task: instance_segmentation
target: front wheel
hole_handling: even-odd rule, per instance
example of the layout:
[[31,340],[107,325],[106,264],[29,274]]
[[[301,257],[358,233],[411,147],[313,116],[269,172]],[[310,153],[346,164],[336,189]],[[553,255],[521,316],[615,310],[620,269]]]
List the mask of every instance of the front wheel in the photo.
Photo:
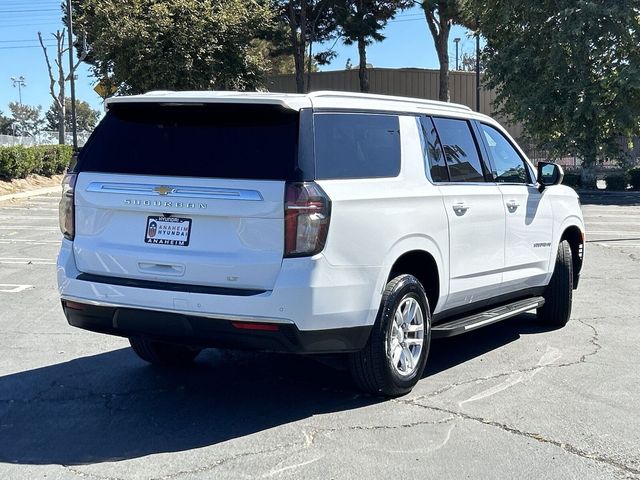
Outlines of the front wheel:
[[431,315],[427,298],[423,286],[413,275],[403,274],[392,279],[386,286],[376,321],[367,344],[363,350],[350,355],[349,364],[352,375],[359,388],[369,393],[397,396],[409,393],[421,377],[425,367],[431,339]]
[[201,349],[180,345],[168,343],[152,341],[143,337],[131,337],[129,340],[131,346],[135,353],[142,359],[152,364],[164,366],[185,366],[192,362],[200,353]]
[[551,280],[544,293],[545,302],[543,306],[537,310],[537,315],[539,320],[545,323],[561,327],[567,324],[570,317],[572,304],[573,280],[573,269],[572,252],[568,241],[564,240],[560,243],[557,255],[553,274]]

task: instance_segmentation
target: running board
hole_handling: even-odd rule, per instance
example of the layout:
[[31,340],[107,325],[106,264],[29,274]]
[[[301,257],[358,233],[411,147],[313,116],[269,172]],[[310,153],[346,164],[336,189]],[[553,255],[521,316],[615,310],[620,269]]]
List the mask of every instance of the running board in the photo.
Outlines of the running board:
[[485,311],[461,318],[456,318],[435,326],[432,329],[432,338],[441,338],[454,336],[474,330],[512,317],[524,312],[541,307],[545,302],[544,297],[534,297],[521,300]]

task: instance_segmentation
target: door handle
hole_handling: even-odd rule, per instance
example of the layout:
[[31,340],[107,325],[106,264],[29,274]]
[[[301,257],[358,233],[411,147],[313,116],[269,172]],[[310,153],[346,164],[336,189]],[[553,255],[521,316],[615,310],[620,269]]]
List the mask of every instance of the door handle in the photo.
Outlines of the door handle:
[[519,203],[514,200],[511,200],[506,203],[506,205],[507,207],[510,212],[515,212],[520,205]]
[[471,206],[462,202],[458,202],[460,203],[453,204],[453,206],[452,207],[457,216],[461,216],[465,214],[471,207]]

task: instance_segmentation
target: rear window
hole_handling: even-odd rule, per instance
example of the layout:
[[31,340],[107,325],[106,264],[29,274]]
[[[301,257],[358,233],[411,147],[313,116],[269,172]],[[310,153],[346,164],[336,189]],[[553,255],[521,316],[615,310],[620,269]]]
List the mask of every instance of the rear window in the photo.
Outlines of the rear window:
[[394,177],[399,174],[401,161],[399,118],[394,115],[360,114],[317,114],[314,118],[316,178],[323,179],[371,178],[384,177]]
[[79,155],[76,171],[174,176],[277,180],[298,180],[300,175],[297,165],[298,133],[299,113],[272,105],[204,104],[185,105],[129,103],[113,105]]

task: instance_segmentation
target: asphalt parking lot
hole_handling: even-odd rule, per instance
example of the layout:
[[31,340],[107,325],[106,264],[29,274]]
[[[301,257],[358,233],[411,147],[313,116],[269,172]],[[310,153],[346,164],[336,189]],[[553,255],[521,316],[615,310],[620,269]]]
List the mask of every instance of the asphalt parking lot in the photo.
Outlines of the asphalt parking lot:
[[426,478],[449,479],[480,478],[554,478],[607,479],[640,478],[640,196],[595,194],[584,198],[588,235],[585,270],[574,298],[573,320],[561,331],[539,325],[531,313],[463,336],[435,341],[424,378],[410,395],[390,401],[361,395],[353,389],[347,374],[306,358],[284,355],[209,351],[199,357],[194,368],[162,370],[145,364],[131,352],[126,341],[68,327],[58,301],[55,282],[55,261],[60,236],[57,224],[57,194],[0,204],[0,479],[185,479],[302,478],[309,479]]

